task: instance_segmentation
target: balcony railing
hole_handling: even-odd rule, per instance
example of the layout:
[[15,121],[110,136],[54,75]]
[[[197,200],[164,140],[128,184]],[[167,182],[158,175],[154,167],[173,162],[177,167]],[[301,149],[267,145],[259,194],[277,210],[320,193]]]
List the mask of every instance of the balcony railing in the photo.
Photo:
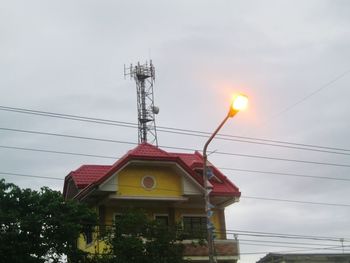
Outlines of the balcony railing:
[[[236,262],[239,258],[239,244],[238,240],[215,240],[214,246],[215,250],[215,256],[218,262],[232,263]],[[207,245],[199,245],[194,242],[187,240],[182,242],[185,244],[184,258],[192,262],[208,262],[208,249]]]

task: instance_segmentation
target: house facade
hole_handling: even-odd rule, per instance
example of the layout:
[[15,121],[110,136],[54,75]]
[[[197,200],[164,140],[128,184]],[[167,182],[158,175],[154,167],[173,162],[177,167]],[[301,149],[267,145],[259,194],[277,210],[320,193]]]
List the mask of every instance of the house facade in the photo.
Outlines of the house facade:
[[[202,174],[203,170],[203,158],[199,152],[191,153],[171,153],[147,143],[142,143],[127,153],[112,165],[84,165],[68,174],[65,179],[63,194],[66,199],[74,199],[87,204],[96,210],[99,216],[99,231],[81,236],[77,242],[79,248],[90,253],[103,253],[105,245],[97,233],[103,231],[106,225],[111,225],[116,217],[127,208],[143,209],[149,216],[170,226],[180,222],[184,229],[190,233],[199,230],[206,231],[206,216],[204,208],[204,191]],[[212,164],[207,163],[213,175],[209,181],[212,188],[210,199],[214,212],[212,220],[216,230],[215,249],[217,261],[223,263],[235,263],[239,258],[239,247],[237,239],[228,240],[226,234],[225,207],[239,201],[240,193],[238,188]],[[189,236],[189,240],[184,240],[185,248],[184,257],[193,262],[208,262],[208,248],[204,246],[193,246],[191,239],[196,237]]]

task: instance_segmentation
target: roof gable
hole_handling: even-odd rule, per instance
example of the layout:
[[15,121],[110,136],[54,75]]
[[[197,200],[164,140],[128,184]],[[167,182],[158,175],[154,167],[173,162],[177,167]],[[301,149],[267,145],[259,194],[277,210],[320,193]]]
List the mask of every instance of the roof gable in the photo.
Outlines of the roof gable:
[[[96,186],[99,186],[107,180],[131,161],[137,160],[138,161],[156,161],[173,162],[178,165],[198,183],[203,186],[203,179],[201,174],[201,170],[203,167],[203,156],[198,152],[192,153],[169,153],[157,147],[147,143],[142,143],[135,148],[129,151],[116,162],[112,165],[84,165],[69,174],[66,178],[64,189],[66,189],[66,184],[67,178],[71,178],[76,183],[77,188],[81,190],[76,197],[84,195]],[[235,196],[239,197],[240,195],[239,189],[213,165],[209,163],[210,166],[214,174],[219,180],[209,180],[213,187],[211,195],[224,196]]]

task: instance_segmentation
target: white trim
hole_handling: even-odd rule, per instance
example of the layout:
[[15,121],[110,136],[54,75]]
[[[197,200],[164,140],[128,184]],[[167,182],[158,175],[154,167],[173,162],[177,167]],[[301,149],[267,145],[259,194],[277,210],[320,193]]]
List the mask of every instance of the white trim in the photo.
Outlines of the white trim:
[[102,183],[99,185],[98,190],[103,191],[110,192],[114,192],[118,191],[119,186],[118,188],[117,177],[117,173],[114,173]]
[[217,204],[216,207],[219,208],[225,208],[231,205],[240,201],[240,197],[236,197],[236,196],[232,198]]
[[129,200],[137,200],[162,201],[179,201],[183,202],[184,201],[188,201],[188,198],[186,197],[170,197],[144,196],[121,196],[114,194],[112,194],[108,196],[110,199]]
[[115,190],[118,191],[119,191],[119,173],[128,166],[129,162],[126,163],[116,171],[103,182],[99,185],[99,188],[103,186],[113,177],[115,177]]

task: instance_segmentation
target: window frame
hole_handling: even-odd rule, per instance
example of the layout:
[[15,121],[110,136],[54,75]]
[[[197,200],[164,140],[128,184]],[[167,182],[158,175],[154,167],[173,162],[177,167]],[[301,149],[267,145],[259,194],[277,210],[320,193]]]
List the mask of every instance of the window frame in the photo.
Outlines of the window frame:
[[169,227],[169,214],[163,213],[159,213],[159,214],[157,213],[153,215],[154,220],[157,221],[157,217],[167,217],[167,224],[164,226]]
[[[192,239],[204,238],[206,236],[207,228],[207,218],[205,214],[184,214],[180,217],[182,217],[182,221],[181,221],[184,233],[186,232],[185,226],[185,222],[184,219],[187,218],[200,218],[204,219],[204,223],[202,228],[202,230],[200,226],[199,230],[204,232],[203,233],[202,235],[201,232],[197,235],[195,234],[193,230],[196,230],[191,227],[191,232],[187,234],[189,238]],[[201,227],[201,224],[200,225]]]

